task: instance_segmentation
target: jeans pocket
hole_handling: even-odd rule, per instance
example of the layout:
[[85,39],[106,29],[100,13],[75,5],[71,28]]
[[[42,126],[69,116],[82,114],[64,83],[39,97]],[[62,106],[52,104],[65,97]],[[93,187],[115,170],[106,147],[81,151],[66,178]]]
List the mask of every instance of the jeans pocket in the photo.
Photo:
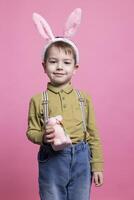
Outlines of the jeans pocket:
[[39,152],[38,153],[38,162],[43,162],[43,163],[48,161],[48,159],[49,161],[51,157],[52,159],[53,154],[54,153],[50,151],[52,150],[45,148],[40,148]]

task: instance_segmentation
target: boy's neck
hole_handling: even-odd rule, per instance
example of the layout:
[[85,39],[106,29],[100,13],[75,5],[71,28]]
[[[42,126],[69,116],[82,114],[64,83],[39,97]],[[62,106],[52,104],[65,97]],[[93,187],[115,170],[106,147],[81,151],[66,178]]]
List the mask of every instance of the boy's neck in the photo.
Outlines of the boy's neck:
[[71,82],[66,83],[61,85],[54,85],[54,84],[50,82],[50,84],[54,87],[61,89],[62,89],[72,84],[71,83]]

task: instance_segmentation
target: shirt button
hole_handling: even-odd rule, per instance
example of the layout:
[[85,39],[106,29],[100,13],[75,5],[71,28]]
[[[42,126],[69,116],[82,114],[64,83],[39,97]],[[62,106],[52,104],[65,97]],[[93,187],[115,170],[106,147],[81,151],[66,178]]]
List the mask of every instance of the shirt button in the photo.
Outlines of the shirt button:
[[62,100],[65,100],[65,97],[62,97]]
[[61,93],[63,93],[63,90],[61,90]]
[[63,104],[63,108],[66,108],[68,106],[64,105]]

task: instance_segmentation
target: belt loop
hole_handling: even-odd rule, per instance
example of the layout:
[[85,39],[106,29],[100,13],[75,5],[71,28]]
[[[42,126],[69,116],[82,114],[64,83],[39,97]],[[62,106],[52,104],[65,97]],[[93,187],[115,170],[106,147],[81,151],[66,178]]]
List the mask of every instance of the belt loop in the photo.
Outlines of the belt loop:
[[72,155],[74,155],[75,150],[75,146],[72,146]]

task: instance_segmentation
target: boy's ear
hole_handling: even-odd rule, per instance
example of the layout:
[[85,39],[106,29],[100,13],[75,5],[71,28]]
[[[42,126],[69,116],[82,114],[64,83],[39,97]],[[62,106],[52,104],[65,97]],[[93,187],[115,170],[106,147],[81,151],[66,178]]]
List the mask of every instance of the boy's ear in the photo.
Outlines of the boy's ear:
[[74,75],[79,67],[79,65],[78,64],[74,66],[74,70],[73,73]]
[[75,68],[78,69],[79,67],[78,63],[76,66],[75,64]]
[[42,62],[42,64],[45,74],[46,72],[46,67],[45,62]]

